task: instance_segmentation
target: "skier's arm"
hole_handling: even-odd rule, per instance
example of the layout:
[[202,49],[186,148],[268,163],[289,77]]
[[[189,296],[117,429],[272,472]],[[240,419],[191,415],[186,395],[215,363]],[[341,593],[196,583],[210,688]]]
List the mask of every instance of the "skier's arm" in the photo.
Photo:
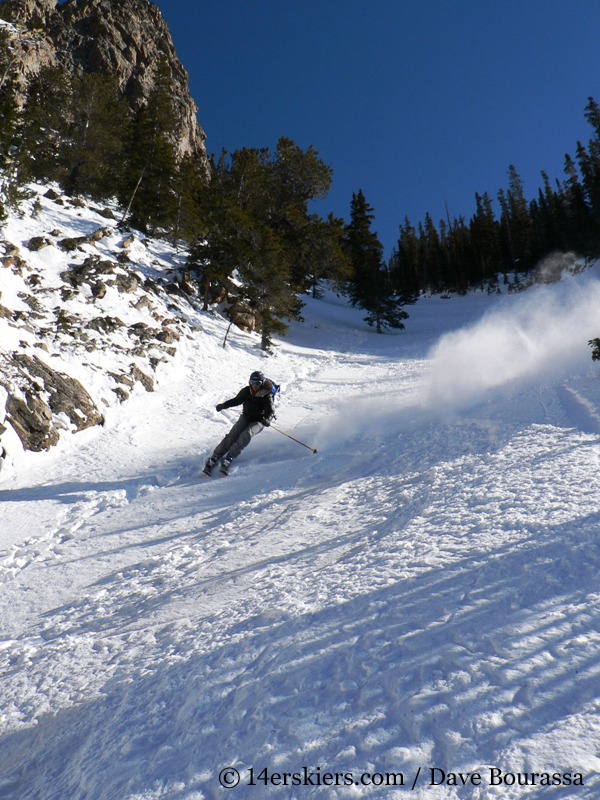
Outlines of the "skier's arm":
[[263,422],[266,426],[270,425],[270,422],[275,415],[275,410],[273,404],[272,399],[269,395],[263,414]]
[[216,410],[218,411],[240,405],[244,402],[245,386],[235,397],[220,404],[216,405]]

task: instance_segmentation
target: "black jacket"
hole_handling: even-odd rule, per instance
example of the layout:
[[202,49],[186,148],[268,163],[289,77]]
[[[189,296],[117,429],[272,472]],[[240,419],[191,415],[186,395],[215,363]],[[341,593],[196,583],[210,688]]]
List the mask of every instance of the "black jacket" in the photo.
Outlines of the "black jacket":
[[244,386],[235,397],[221,404],[222,408],[228,408],[241,405],[243,406],[243,413],[251,422],[260,421],[266,419],[270,420],[274,415],[274,410],[270,388],[261,388],[255,396],[249,386]]

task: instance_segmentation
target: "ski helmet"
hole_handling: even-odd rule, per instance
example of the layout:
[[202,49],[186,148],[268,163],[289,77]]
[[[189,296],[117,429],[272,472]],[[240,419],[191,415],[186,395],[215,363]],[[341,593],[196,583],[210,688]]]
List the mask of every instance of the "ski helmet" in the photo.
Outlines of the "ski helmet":
[[249,385],[256,389],[258,389],[262,386],[266,379],[263,373],[259,371],[256,371],[251,374],[249,381]]

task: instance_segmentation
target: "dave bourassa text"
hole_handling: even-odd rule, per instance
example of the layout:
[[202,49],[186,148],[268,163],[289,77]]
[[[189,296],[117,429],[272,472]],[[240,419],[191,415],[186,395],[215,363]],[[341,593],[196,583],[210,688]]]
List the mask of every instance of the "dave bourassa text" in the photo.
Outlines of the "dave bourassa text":
[[456,772],[430,767],[429,772],[429,785],[465,786],[469,785],[478,786],[487,784],[491,786],[550,786],[573,785],[584,786],[583,774],[575,772],[510,772],[504,771],[499,768],[487,768],[483,771],[467,772]]

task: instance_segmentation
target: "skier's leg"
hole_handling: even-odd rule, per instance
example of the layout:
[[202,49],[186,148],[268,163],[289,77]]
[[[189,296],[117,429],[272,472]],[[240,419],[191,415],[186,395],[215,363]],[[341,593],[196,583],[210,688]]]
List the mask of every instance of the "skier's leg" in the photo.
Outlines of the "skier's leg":
[[235,442],[230,446],[228,454],[232,459],[237,458],[242,451],[250,442],[253,437],[262,431],[264,427],[261,422],[250,422],[238,436]]
[[239,437],[248,426],[248,422],[244,415],[240,415],[238,419],[227,434],[215,448],[213,452],[213,457],[218,460],[227,454],[230,449]]

